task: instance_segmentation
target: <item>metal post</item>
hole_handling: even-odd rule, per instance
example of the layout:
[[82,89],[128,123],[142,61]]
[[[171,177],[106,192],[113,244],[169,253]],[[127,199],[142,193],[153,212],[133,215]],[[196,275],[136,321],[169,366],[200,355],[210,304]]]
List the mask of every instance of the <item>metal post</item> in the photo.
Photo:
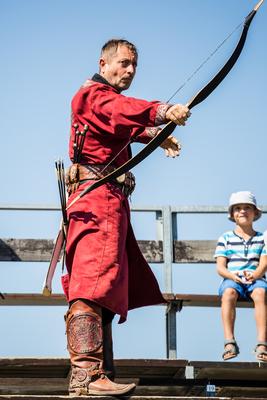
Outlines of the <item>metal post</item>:
[[172,218],[171,209],[169,206],[165,206],[162,211],[163,221],[163,247],[164,267],[165,289],[166,293],[172,293],[172,271],[173,251],[172,228]]
[[[172,235],[173,225],[171,207],[165,206],[163,209],[163,245],[164,267],[165,291],[167,293],[173,293],[172,284],[172,273],[173,251],[173,239]],[[171,302],[166,309],[166,355],[168,359],[177,359],[176,331],[176,319],[177,305]]]
[[156,240],[161,241],[163,241],[163,227],[162,212],[161,210],[157,210],[156,213]]

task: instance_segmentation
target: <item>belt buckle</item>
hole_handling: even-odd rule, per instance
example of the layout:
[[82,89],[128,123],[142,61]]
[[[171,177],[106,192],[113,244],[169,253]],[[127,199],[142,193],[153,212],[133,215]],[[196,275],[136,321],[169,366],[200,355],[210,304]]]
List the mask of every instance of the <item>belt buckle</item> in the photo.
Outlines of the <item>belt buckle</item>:
[[126,174],[125,173],[121,175],[116,178],[116,181],[120,184],[124,184],[124,183],[126,179]]

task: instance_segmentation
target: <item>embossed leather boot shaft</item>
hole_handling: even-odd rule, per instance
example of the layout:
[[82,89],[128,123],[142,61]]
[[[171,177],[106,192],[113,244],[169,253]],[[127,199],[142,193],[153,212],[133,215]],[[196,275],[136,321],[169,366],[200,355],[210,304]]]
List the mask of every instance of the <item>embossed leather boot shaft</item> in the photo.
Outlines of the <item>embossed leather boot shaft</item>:
[[102,321],[102,317],[101,308],[96,305],[91,305],[80,300],[76,300],[71,306],[65,317],[66,321],[66,328],[68,348],[70,355],[72,365],[85,368],[90,368],[95,367],[96,370],[102,369],[103,357],[103,344]]
[[71,306],[65,317],[68,347],[71,361],[72,369],[69,387],[69,392],[70,396],[103,395],[113,395],[115,396],[127,394],[135,389],[135,384],[118,384],[111,381],[106,375],[103,369],[103,339],[102,312],[101,308],[93,303],[81,300],[77,300]]

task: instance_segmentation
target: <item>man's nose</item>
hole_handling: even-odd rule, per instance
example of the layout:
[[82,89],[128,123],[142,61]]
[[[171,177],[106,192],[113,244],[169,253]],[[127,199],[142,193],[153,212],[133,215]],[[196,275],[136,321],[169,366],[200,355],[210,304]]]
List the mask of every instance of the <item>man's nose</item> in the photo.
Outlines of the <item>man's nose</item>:
[[127,72],[131,74],[134,74],[135,72],[135,67],[131,64],[129,64],[127,68]]

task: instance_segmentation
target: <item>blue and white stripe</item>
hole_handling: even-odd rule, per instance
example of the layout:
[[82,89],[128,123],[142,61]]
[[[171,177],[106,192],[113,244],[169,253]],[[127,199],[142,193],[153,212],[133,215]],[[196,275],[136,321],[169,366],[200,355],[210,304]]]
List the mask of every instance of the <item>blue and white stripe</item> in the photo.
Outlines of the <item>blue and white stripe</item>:
[[226,257],[228,261],[227,266],[231,272],[249,270],[253,271],[257,268],[259,261],[261,255],[267,255],[267,248],[264,242],[264,235],[260,232],[256,232],[247,242],[241,237],[237,235],[234,231],[228,231],[221,236],[218,240],[214,256],[216,258],[221,256]]

